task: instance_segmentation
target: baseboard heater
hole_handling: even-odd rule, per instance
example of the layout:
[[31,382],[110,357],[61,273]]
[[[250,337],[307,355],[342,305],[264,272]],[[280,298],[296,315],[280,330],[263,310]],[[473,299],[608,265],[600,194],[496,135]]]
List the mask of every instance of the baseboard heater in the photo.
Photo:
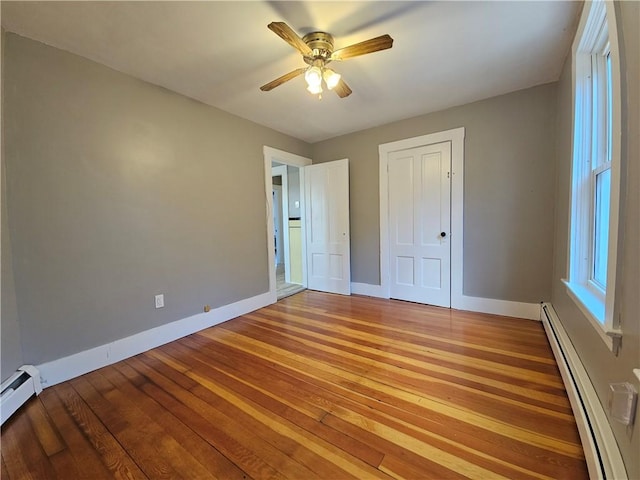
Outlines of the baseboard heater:
[[21,406],[30,398],[34,395],[39,395],[42,389],[39,372],[34,366],[27,365],[19,368],[15,374],[2,383],[0,395],[0,413],[1,425]]
[[577,424],[587,463],[590,479],[619,480],[624,480],[628,478],[622,457],[605,412],[585,369],[576,352],[553,307],[550,303],[542,303],[541,317],[545,330],[562,376]]

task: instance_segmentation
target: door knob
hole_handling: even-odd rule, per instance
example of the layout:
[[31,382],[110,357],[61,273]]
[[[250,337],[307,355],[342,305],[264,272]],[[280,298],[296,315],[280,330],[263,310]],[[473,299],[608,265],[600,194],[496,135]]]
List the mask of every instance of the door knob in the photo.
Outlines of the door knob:
[[440,236],[444,238],[445,236],[446,238],[446,231],[445,233],[444,231],[440,233]]

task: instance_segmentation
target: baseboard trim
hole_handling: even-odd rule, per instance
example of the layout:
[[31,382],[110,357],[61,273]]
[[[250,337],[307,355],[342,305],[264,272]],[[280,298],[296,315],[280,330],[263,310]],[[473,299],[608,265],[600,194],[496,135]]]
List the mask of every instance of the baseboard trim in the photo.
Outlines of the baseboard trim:
[[[201,313],[90,349],[75,354],[38,365],[42,386],[46,388],[122,360],[196,332],[274,303],[272,295],[267,292],[262,294],[214,309],[207,313]],[[531,319],[540,319],[540,305],[464,296],[453,308],[464,310]],[[380,285],[353,282],[351,285],[352,293],[381,298],[386,298]]]
[[535,320],[540,320],[540,303],[528,303],[509,301],[463,295],[457,298],[452,298],[452,308],[462,310],[484,313],[513,317]]
[[628,477],[620,451],[603,407],[584,367],[552,304],[543,302],[541,319],[551,347],[555,357],[573,410],[584,451],[589,473],[590,479],[605,479],[626,480]]
[[[455,309],[513,317],[536,320],[540,320],[540,303],[533,304],[529,303],[517,302],[462,295],[458,296],[453,295],[451,299],[451,308]],[[351,294],[355,294],[381,298],[389,298],[381,285],[375,285],[363,283],[351,282]]]
[[216,325],[274,303],[271,294],[269,292],[213,309],[209,312],[195,315],[138,333],[103,345],[42,364],[37,366],[43,388],[49,387],[149,350],[212,326]]

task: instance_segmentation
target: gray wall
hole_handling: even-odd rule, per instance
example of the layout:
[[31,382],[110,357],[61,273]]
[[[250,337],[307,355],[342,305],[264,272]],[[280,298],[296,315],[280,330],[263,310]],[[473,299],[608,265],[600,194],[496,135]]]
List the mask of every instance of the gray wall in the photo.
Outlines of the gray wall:
[[[4,157],[4,139],[3,132],[0,132],[3,138],[2,143],[2,157],[0,161],[0,203],[1,209],[0,213],[1,227],[1,268],[0,317],[2,324],[0,351],[0,373],[2,382],[23,364],[22,351],[14,284],[12,254],[9,232],[6,196],[6,181]],[[0,49],[4,53],[4,42],[0,42]],[[1,29],[0,34],[4,40],[5,30]],[[4,68],[4,55],[2,55],[2,65]],[[0,89],[5,86],[2,82]]]
[[556,84],[549,84],[335,138],[312,145],[314,163],[344,158],[350,159],[351,247],[352,281],[380,285],[379,238],[379,202],[378,145],[384,143],[465,126],[464,247],[464,294],[472,296],[533,303],[550,299],[551,293],[554,193],[554,134]]
[[[640,147],[639,143],[640,121],[640,70],[639,66],[640,52],[639,26],[640,2],[618,2],[617,7],[621,21],[618,25],[620,41],[623,83],[622,100],[623,110],[622,147],[622,187],[620,224],[622,235],[618,249],[616,302],[622,316],[624,336],[621,352],[617,357],[612,354],[569,296],[561,279],[567,277],[567,246],[569,229],[570,181],[572,133],[572,103],[571,58],[567,59],[559,85],[558,93],[557,154],[557,180],[553,288],[553,304],[595,387],[602,404],[606,406],[609,383],[630,381],[640,390],[640,386],[632,372],[632,368],[640,368],[640,201]],[[640,417],[636,417],[635,427],[629,430],[614,421],[612,425],[624,458],[629,478],[640,479]]]
[[[56,359],[201,312],[205,304],[218,307],[268,291],[263,144],[309,157],[310,145],[153,85],[135,79],[88,60],[13,34],[6,34],[4,48],[4,128],[8,218],[24,361],[36,364]],[[154,309],[154,294],[165,293],[165,309]],[[12,322],[6,322],[3,314],[2,327],[3,342]]]
[[300,202],[300,171],[298,167],[291,166],[287,166],[288,195],[289,211],[289,218],[295,217],[299,218],[301,216],[300,207],[295,206],[296,201]]
[[16,371],[16,369],[24,364],[22,353],[21,339],[12,267],[12,259],[6,210],[6,199],[2,198],[2,225],[1,246],[2,250],[1,293],[2,300],[0,312],[2,327],[0,338],[1,342],[0,348],[1,354],[0,362],[1,368],[1,377],[3,381]]
[[22,354],[21,340],[16,301],[13,273],[12,252],[9,233],[6,196],[5,167],[2,161],[1,168],[2,194],[1,205],[1,250],[2,254],[1,275],[1,300],[0,317],[2,323],[0,353],[1,377],[3,381],[24,364]]

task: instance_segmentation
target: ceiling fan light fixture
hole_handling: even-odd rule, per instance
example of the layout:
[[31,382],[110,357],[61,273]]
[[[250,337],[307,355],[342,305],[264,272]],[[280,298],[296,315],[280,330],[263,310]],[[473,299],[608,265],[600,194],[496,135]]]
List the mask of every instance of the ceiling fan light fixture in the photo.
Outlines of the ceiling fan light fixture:
[[305,80],[310,88],[313,87],[319,87],[321,90],[322,76],[322,69],[317,66],[310,66],[305,73]]
[[319,85],[309,85],[307,88],[307,89],[311,94],[318,95],[322,93],[323,91],[321,84],[317,84]]
[[339,82],[342,76],[329,68],[325,68],[323,72],[323,77],[328,89],[332,90]]

